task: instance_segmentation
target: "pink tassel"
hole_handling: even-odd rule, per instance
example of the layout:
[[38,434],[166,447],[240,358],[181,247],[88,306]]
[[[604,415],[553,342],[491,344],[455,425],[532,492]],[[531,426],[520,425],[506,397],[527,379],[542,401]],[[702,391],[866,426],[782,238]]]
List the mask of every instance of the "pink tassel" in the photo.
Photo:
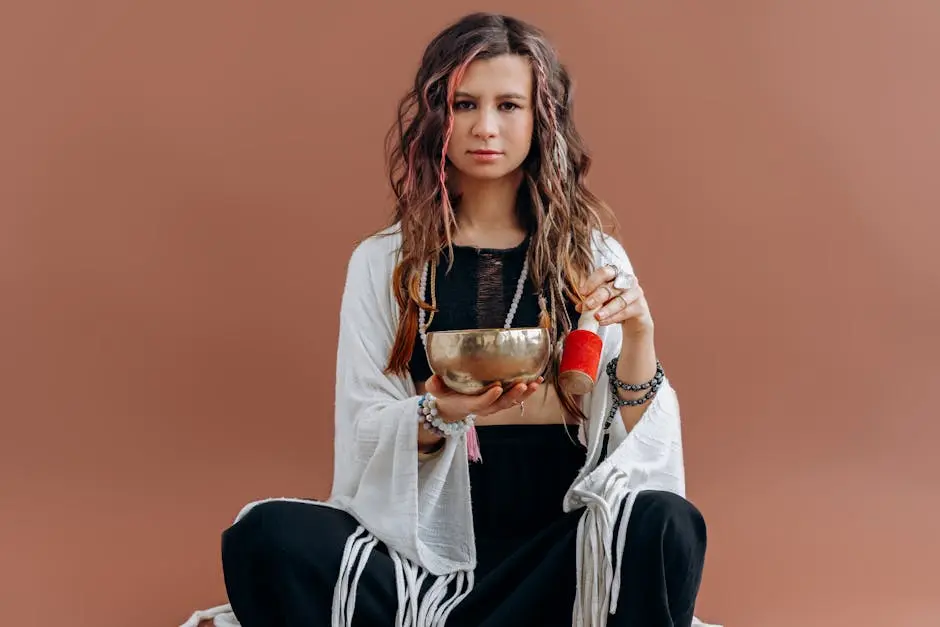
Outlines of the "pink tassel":
[[474,424],[467,432],[467,443],[468,459],[473,462],[481,462],[482,460],[478,435]]

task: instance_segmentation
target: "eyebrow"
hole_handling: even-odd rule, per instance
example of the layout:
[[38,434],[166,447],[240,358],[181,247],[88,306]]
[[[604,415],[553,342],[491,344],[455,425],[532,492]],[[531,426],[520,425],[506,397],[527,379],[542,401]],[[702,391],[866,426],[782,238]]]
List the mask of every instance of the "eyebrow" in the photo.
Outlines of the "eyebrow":
[[[524,96],[516,93],[505,93],[497,96],[497,99],[504,100],[517,100],[524,101],[528,99]],[[473,95],[466,92],[460,91],[455,92],[455,97],[462,97],[466,98],[477,99],[477,97]]]

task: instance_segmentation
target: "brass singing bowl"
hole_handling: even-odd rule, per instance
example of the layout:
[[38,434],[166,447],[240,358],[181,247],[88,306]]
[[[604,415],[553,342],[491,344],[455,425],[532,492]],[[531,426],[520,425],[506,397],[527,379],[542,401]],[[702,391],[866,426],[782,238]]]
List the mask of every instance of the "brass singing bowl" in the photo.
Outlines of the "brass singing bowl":
[[428,332],[427,337],[427,358],[432,372],[440,377],[449,388],[460,393],[473,395],[480,394],[496,384],[507,388],[513,385],[535,381],[545,370],[551,354],[550,336],[547,329],[537,328],[485,329]]

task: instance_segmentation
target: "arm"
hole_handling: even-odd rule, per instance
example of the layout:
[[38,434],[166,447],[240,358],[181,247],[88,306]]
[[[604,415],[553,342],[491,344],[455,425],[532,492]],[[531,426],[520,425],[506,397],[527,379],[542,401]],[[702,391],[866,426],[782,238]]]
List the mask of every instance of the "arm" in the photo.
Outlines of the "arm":
[[[623,247],[612,238],[607,238],[608,255],[604,262],[582,285],[582,289],[588,296],[583,309],[588,310],[598,308],[595,316],[601,326],[620,325],[621,334],[607,334],[610,340],[619,341],[619,349],[613,353],[618,355],[616,377],[619,381],[630,384],[648,383],[655,376],[657,368],[653,320],[642,288],[633,276],[632,265]],[[626,432],[631,431],[641,418],[652,399],[647,399],[645,403],[621,406],[620,413]],[[632,391],[620,388],[617,392],[621,400],[638,401],[646,395],[647,390]],[[617,286],[618,271],[626,285]],[[605,369],[608,363],[601,363],[601,368]]]
[[[465,453],[456,455],[460,442],[447,439],[437,455],[418,463],[419,424],[417,392],[410,377],[385,373],[385,367],[393,344],[398,318],[390,280],[394,263],[396,239],[387,237],[367,240],[358,246],[349,261],[340,310],[335,389],[335,440],[332,500],[350,511],[381,541],[399,548],[411,559],[418,559],[418,553],[428,551],[434,540],[422,523],[429,519],[453,516],[458,521],[469,520],[469,483]],[[469,555],[449,553],[436,556],[440,563],[463,563]],[[469,537],[473,530],[453,528],[455,538]]]
[[[576,507],[585,494],[602,495],[611,499],[625,487],[630,490],[641,487],[665,490],[685,495],[685,482],[678,398],[666,376],[653,396],[641,405],[620,407],[619,418],[610,424],[607,457],[581,479],[567,501],[567,507]],[[619,298],[604,298],[604,289],[594,290],[610,308],[646,312],[642,315],[630,316],[630,312],[604,316],[599,332],[603,340],[603,353],[594,389],[583,399],[582,404],[589,417],[589,443],[598,444],[603,438],[603,427],[613,405],[607,366],[616,357],[618,361],[616,375],[623,382],[636,384],[649,381],[655,373],[656,361],[651,319],[640,289],[634,290],[626,297],[632,304],[623,305]],[[603,236],[596,249],[597,285],[601,285],[613,277],[613,271],[604,267],[611,264],[627,273],[633,273],[632,265],[622,246],[610,236]],[[621,399],[643,396],[643,392],[617,391]],[[611,483],[611,476],[620,476],[620,481]]]
[[[589,463],[565,498],[565,508],[569,511],[582,506],[586,509],[577,537],[576,560],[588,572],[585,578],[591,585],[580,588],[576,600],[576,615],[589,616],[602,603],[614,611],[619,601],[620,569],[611,569],[611,564],[623,563],[631,512],[638,494],[645,490],[662,490],[685,496],[685,480],[681,422],[677,397],[667,378],[658,376],[651,317],[640,287],[613,285],[610,295],[600,294],[603,353],[595,387],[583,402],[588,414],[587,440],[589,444]],[[619,412],[610,413],[620,405],[611,392],[607,365],[615,358],[618,364],[612,375],[628,384],[642,384],[657,376],[655,392],[640,405],[620,407]],[[603,269],[608,262],[624,273],[632,274],[632,267],[621,245],[610,237],[595,261],[603,284],[615,275],[614,269]],[[607,455],[601,460],[599,446],[605,436],[609,436]],[[627,400],[626,394],[636,397],[646,396],[645,392],[624,392],[618,389],[619,400]],[[604,427],[608,418],[612,420],[606,433]],[[615,522],[619,516],[619,532]]]
[[[463,420],[470,413],[479,418],[504,410],[526,400],[538,390],[543,378],[539,377],[537,381],[526,384],[522,383],[505,390],[500,386],[495,386],[480,395],[466,395],[450,390],[439,376],[433,374],[421,388],[435,398],[438,415],[444,422],[454,422]],[[436,435],[433,431],[422,428],[419,432],[418,445],[419,459],[426,459],[443,449],[445,436]]]
[[[629,383],[641,383],[651,380],[655,374],[657,361],[652,329],[645,333],[633,334],[625,328],[622,334],[622,345],[616,371],[617,378],[621,381]],[[620,408],[620,413],[625,428],[628,432],[632,430],[646,411],[649,402],[639,405],[625,405]],[[629,391],[620,389],[617,394],[624,400],[640,399],[645,395],[645,391]]]

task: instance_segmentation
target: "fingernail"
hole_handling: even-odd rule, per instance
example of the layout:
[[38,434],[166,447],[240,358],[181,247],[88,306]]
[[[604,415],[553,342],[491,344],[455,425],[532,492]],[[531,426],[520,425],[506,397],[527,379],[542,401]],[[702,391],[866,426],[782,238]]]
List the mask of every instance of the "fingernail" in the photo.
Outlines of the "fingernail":
[[603,311],[599,311],[598,313],[597,311],[596,317],[599,321],[607,317],[607,313]]

